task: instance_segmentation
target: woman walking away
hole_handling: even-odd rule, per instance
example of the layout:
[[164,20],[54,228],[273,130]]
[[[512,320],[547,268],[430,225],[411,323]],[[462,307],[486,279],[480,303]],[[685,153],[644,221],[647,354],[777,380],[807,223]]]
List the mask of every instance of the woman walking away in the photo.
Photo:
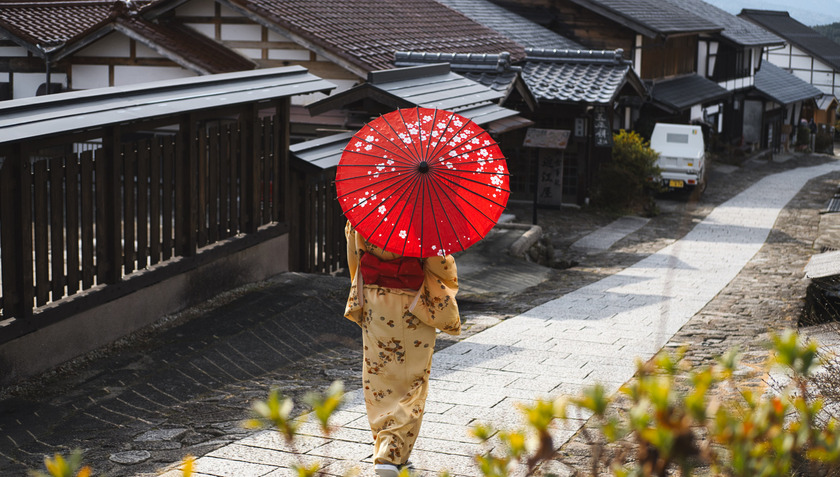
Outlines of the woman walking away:
[[363,389],[368,417],[374,441],[374,460],[376,475],[382,477],[396,477],[401,469],[410,465],[408,459],[419,433],[429,386],[429,379],[437,329],[453,335],[460,334],[460,319],[455,297],[458,289],[457,274],[454,258],[450,255],[425,258],[402,257],[373,246],[348,223],[345,230],[349,271],[352,281],[344,316],[360,325],[363,335]]

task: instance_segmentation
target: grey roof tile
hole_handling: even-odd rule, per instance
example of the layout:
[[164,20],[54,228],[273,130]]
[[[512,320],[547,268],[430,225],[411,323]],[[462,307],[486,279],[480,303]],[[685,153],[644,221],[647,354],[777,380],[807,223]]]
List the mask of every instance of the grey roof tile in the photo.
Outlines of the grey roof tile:
[[413,52],[396,52],[394,63],[396,67],[404,67],[443,63],[448,63],[452,70],[472,80],[498,91],[507,91],[516,80],[521,67],[511,65],[510,53],[492,54],[458,53],[436,53],[411,51]]
[[621,50],[611,51],[549,50],[541,49],[526,49],[528,55],[523,66],[523,77],[536,98],[540,101],[570,103],[607,104],[611,103],[627,80],[627,74],[634,74],[628,61],[621,60]]
[[722,99],[731,95],[732,93],[711,80],[696,74],[692,74],[654,83],[651,87],[651,95],[655,103],[676,111],[682,111],[694,105]]
[[755,88],[761,93],[775,101],[785,105],[808,99],[821,97],[823,95],[822,91],[809,83],[767,61],[763,61],[760,68],[755,77]]
[[584,49],[583,46],[500,6],[494,4],[487,0],[436,0],[439,2],[461,13],[475,21],[495,31],[525,47],[536,48],[577,49]]
[[721,35],[737,44],[745,46],[760,46],[780,44],[785,42],[776,35],[757,25],[730,13],[702,0],[666,0],[669,2],[685,10],[707,19],[723,28]]

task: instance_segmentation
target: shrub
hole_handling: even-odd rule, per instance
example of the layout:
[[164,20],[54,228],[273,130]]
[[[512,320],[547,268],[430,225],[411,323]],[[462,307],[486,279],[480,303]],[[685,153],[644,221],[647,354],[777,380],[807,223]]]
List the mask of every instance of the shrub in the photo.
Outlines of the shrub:
[[594,205],[601,207],[611,209],[639,211],[637,210],[652,211],[653,203],[652,193],[660,190],[660,184],[656,179],[661,172],[656,163],[659,154],[651,149],[648,142],[635,132],[622,130],[615,134],[611,160],[602,166],[598,174],[598,183],[594,197]]
[[797,128],[796,141],[796,146],[800,147],[805,146],[810,147],[810,138],[811,132],[808,126],[801,123]]

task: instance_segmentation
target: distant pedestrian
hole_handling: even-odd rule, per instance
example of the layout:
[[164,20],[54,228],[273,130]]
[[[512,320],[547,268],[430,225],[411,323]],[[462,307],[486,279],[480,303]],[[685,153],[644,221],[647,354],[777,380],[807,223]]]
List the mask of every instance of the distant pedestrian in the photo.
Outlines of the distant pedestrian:
[[373,246],[348,223],[345,230],[349,270],[352,282],[344,316],[360,325],[363,335],[363,389],[368,417],[374,441],[374,460],[376,476],[396,477],[401,469],[410,465],[408,459],[418,436],[424,412],[437,329],[453,335],[460,334],[461,323],[455,296],[458,290],[456,265],[452,255],[421,258],[402,257]]

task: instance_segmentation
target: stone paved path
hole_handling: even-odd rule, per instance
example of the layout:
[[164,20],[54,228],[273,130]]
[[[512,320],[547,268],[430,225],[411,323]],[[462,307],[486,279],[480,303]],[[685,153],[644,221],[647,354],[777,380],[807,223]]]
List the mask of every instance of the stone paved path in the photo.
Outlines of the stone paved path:
[[[819,166],[797,169],[767,177],[716,208],[681,239],[620,272],[541,305],[446,348],[435,355],[430,396],[423,428],[412,458],[417,468],[434,475],[445,469],[458,476],[477,475],[471,456],[482,450],[467,433],[470,424],[481,421],[508,428],[518,425],[516,403],[542,396],[573,393],[590,384],[601,381],[612,392],[634,375],[636,357],[646,360],[658,351],[673,335],[725,287],[763,245],[781,209],[809,179],[840,169],[838,161]],[[307,427],[297,449],[306,461],[322,459],[329,475],[341,475],[350,467],[359,467],[363,476],[372,475],[370,461],[372,445],[360,392],[349,393],[349,403],[336,416],[337,431],[326,440],[314,427]],[[288,468],[294,461],[289,448],[275,432],[267,430],[218,449],[196,460],[199,476],[271,476],[290,475]],[[577,416],[558,434],[557,445],[562,445],[585,421],[586,416]],[[165,477],[180,475],[171,470]]]

